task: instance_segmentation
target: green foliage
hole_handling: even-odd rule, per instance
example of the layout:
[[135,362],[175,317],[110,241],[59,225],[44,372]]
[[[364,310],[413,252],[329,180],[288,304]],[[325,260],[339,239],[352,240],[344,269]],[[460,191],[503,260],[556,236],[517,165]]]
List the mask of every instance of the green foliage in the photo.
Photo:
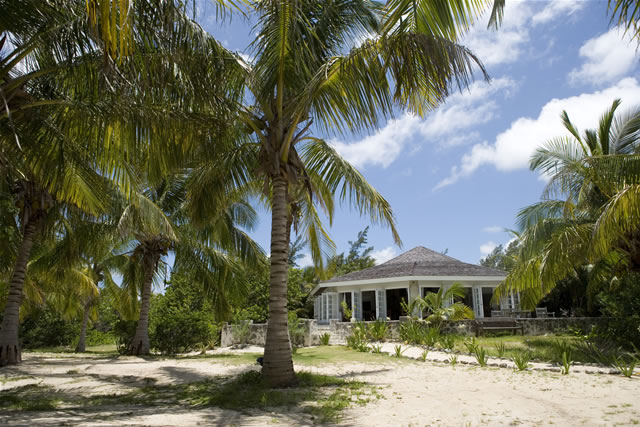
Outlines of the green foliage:
[[506,349],[505,345],[503,341],[500,341],[496,343],[494,347],[495,347],[498,358],[503,358],[503,357],[505,353]]
[[561,371],[562,375],[568,375],[570,371],[570,367],[573,365],[572,352],[570,348],[565,350],[562,354],[562,366]]
[[250,336],[250,322],[247,320],[241,320],[236,323],[233,323],[231,326],[233,337],[233,341],[237,344],[244,345],[248,344]]
[[347,345],[351,348],[358,351],[364,352],[368,351],[367,332],[367,328],[365,322],[356,322],[352,328],[351,335],[347,337]]
[[512,360],[516,366],[516,370],[521,371],[528,369],[531,358],[531,353],[528,351],[520,351],[512,354]]
[[401,340],[408,343],[416,345],[424,345],[432,348],[441,337],[439,328],[430,326],[425,322],[411,317],[408,321],[400,323],[399,330]]
[[454,354],[452,354],[448,359],[449,364],[453,367],[455,367],[458,361],[458,356]]
[[191,351],[203,346],[208,346],[210,341],[215,341],[219,340],[220,326],[214,322],[215,313],[212,305],[208,299],[203,297],[203,290],[196,284],[179,275],[174,275],[165,291],[164,295],[153,295],[150,311],[150,340],[151,346],[163,354],[173,354]]
[[344,317],[350,320],[351,319],[353,315],[353,311],[350,309],[345,301],[342,301],[341,304],[342,309]]
[[299,347],[304,345],[305,327],[298,318],[295,312],[288,312],[288,323],[289,333],[291,344],[293,349],[297,349]]
[[370,347],[372,352],[376,354],[381,354],[382,352],[382,345],[378,343],[374,344],[371,344]]
[[473,310],[461,302],[449,303],[457,298],[464,298],[467,291],[460,283],[455,283],[445,289],[444,287],[439,288],[438,292],[430,292],[421,298],[419,297],[412,301],[411,305],[404,305],[404,309],[409,312],[413,312],[415,310],[423,312],[426,316],[426,321],[433,326],[440,328],[443,322],[447,320],[453,321],[465,319],[471,319],[474,317]]
[[627,357],[616,357],[614,361],[613,366],[620,371],[621,374],[628,378],[631,378],[637,365],[640,363],[636,357],[632,355],[628,355]]
[[127,354],[131,342],[134,338],[137,324],[137,321],[131,320],[118,319],[114,324],[112,332],[116,339],[116,346],[118,353],[123,354]]
[[386,340],[389,332],[389,328],[387,322],[382,319],[376,319],[376,320],[368,324],[367,329],[368,336],[371,340],[375,341],[382,342]]
[[474,356],[478,364],[482,367],[486,367],[488,359],[488,357],[484,348],[485,347],[479,346],[475,346],[473,353]]
[[423,362],[426,362],[429,350],[424,348],[421,354],[421,358]]
[[640,274],[634,273],[612,282],[610,286],[600,292],[596,298],[601,307],[603,315],[607,317],[607,321],[599,324],[593,329],[592,334],[604,340],[611,341],[630,351],[633,347],[640,347]]
[[555,363],[562,363],[564,355],[572,355],[572,343],[566,340],[556,339],[552,343],[552,356]]
[[401,345],[395,345],[394,348],[394,356],[398,358],[400,358],[406,349],[406,348],[403,349]]
[[22,344],[24,349],[33,349],[45,347],[67,346],[71,346],[78,337],[81,326],[79,321],[65,319],[53,309],[47,306],[45,306],[32,312],[22,323],[20,327],[20,335],[22,338]]
[[330,335],[329,333],[325,333],[320,336],[320,341],[321,345],[326,346],[328,346],[330,341]]
[[438,341],[442,348],[446,350],[452,351],[454,348],[456,344],[457,338],[457,336],[453,334],[443,334],[439,337]]
[[343,253],[333,256],[329,261],[328,267],[329,273],[329,278],[335,276],[339,276],[371,267],[375,265],[375,260],[370,255],[374,248],[372,247],[365,247],[368,241],[367,236],[369,227],[367,226],[364,230],[360,231],[355,241],[349,241],[350,248],[347,254]]
[[519,241],[516,239],[505,248],[503,245],[499,245],[489,254],[484,258],[479,261],[480,265],[487,267],[499,269],[507,272],[511,270],[515,263],[518,250]]

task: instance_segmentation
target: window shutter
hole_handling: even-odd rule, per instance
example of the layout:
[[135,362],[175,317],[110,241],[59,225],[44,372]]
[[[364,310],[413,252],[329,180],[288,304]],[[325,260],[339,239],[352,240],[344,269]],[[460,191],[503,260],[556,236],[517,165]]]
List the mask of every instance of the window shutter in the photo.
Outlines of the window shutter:
[[476,318],[483,318],[484,316],[483,303],[482,288],[479,286],[473,286],[472,289],[473,310]]
[[352,296],[352,301],[353,311],[352,315],[356,320],[361,321],[362,319],[362,296],[361,291],[353,291]]
[[520,294],[519,292],[515,292],[513,293],[514,309],[519,311],[520,309]]
[[386,320],[387,315],[386,296],[386,289],[376,289],[376,299],[377,307],[376,315],[377,319]]
[[330,304],[330,308],[329,312],[330,314],[330,318],[328,319],[339,319],[339,315],[338,294],[336,293],[331,293],[329,296]]
[[314,318],[317,320],[319,317],[319,299],[316,295],[316,297],[314,297]]

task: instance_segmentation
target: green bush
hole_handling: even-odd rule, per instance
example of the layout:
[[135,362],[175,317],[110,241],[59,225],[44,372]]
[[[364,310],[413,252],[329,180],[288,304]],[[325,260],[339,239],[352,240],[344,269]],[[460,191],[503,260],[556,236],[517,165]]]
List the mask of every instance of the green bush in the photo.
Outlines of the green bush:
[[212,340],[218,341],[221,327],[215,321],[214,312],[210,301],[203,297],[203,291],[198,285],[180,277],[174,276],[164,295],[155,295],[152,299],[150,311],[150,322],[149,335],[151,347],[163,354],[173,354],[191,351],[208,345]]
[[367,328],[364,322],[356,322],[353,326],[352,330],[351,335],[347,337],[347,345],[351,348],[363,352],[367,352],[369,349],[367,339]]
[[377,319],[368,325],[367,330],[368,335],[371,340],[381,342],[387,339],[389,329],[386,321],[382,319]]
[[21,323],[19,335],[21,338],[23,348],[28,349],[63,346],[71,346],[78,338],[80,332],[81,326],[80,322],[76,320],[66,320],[50,308],[44,307],[33,312]]

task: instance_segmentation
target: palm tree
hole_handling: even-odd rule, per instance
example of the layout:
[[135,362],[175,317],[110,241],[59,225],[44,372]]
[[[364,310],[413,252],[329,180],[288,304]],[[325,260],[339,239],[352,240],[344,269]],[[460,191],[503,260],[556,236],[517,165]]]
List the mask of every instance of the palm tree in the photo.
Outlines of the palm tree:
[[[316,203],[331,212],[334,195],[378,223],[390,225],[395,240],[399,243],[390,206],[364,179],[360,173],[337,154],[330,145],[314,134],[318,131],[328,131],[340,134],[377,127],[381,119],[391,117],[397,107],[423,113],[433,108],[447,96],[453,83],[463,88],[470,82],[473,65],[483,66],[468,50],[452,41],[455,30],[474,8],[460,1],[453,10],[443,6],[438,16],[414,16],[410,25],[399,24],[409,2],[395,2],[384,8],[367,1],[330,2],[310,1],[271,1],[256,3],[258,37],[252,45],[256,60],[247,69],[246,86],[251,95],[251,105],[244,108],[239,117],[249,135],[255,163],[245,163],[253,177],[260,177],[271,209],[271,258],[269,319],[263,369],[264,381],[273,386],[285,386],[295,382],[287,324],[286,297],[289,237],[294,218],[301,211],[312,233],[319,221],[315,209]],[[360,46],[352,46],[353,39],[366,38]],[[312,254],[316,261],[322,253],[312,247]]]
[[251,229],[256,222],[256,214],[249,206],[239,201],[219,200],[218,214],[196,228],[190,222],[184,210],[187,176],[179,175],[167,178],[159,185],[147,186],[123,212],[118,227],[130,255],[130,261],[124,269],[123,286],[135,295],[140,289],[140,302],[139,317],[135,335],[129,347],[130,354],[138,355],[150,353],[150,345],[148,333],[150,301],[153,282],[159,280],[161,260],[172,250],[175,255],[174,272],[181,272],[201,284],[212,299],[219,316],[224,317],[230,312],[229,303],[245,291],[239,278],[242,274],[240,261],[253,266],[263,257],[261,250],[238,226]]
[[640,235],[637,231],[640,221],[637,215],[640,210],[637,196],[640,192],[640,157],[637,153],[640,148],[640,108],[634,108],[625,113],[616,115],[620,102],[616,99],[600,120],[598,128],[586,131],[581,135],[565,111],[561,116],[569,135],[548,140],[533,156],[530,163],[531,169],[547,175],[550,179],[543,193],[543,200],[521,210],[517,218],[522,234],[516,263],[505,281],[497,290],[496,297],[511,291],[523,292],[521,304],[530,309],[561,280],[576,273],[582,266],[591,265],[592,277],[595,282],[631,271],[640,271]]
[[[3,108],[0,113],[0,169],[2,173],[1,191],[13,194],[20,211],[14,220],[21,233],[21,244],[15,255],[7,300],[0,330],[0,365],[19,362],[18,319],[27,263],[38,235],[52,228],[46,219],[53,211],[73,205],[90,214],[100,214],[106,209],[107,177],[119,184],[128,196],[132,196],[137,185],[137,174],[132,166],[140,152],[152,159],[150,171],[157,177],[184,159],[189,150],[189,136],[201,135],[202,110],[206,110],[208,123],[223,123],[241,89],[241,80],[233,76],[237,66],[234,57],[185,16],[183,6],[173,2],[119,2],[119,15],[104,19],[115,10],[103,9],[89,20],[85,19],[85,7],[91,16],[93,2],[77,0],[66,2],[29,0],[19,3],[0,0],[0,46],[0,91]],[[105,22],[120,24],[109,30]],[[113,47],[116,39],[121,41],[120,47]]]
[[442,287],[436,292],[429,292],[423,297],[418,297],[409,304],[405,304],[405,310],[408,314],[415,313],[421,313],[426,316],[426,320],[434,326],[439,328],[445,320],[454,321],[474,318],[473,310],[460,301],[454,301],[458,298],[464,298],[466,294],[464,287],[459,283],[455,283],[446,288]]

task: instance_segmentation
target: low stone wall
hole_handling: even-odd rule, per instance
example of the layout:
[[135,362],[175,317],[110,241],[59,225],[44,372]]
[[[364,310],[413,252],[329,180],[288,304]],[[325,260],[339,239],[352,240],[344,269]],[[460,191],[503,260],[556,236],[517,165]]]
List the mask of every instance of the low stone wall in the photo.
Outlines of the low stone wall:
[[[535,336],[539,335],[563,333],[573,330],[579,330],[586,334],[594,325],[605,322],[605,318],[584,318],[569,317],[565,318],[550,318],[516,319],[517,323],[523,325],[524,335]],[[333,320],[328,324],[319,324],[313,319],[300,319],[302,333],[296,343],[299,347],[319,345],[323,334],[328,333],[330,337],[329,343],[333,345],[345,345],[355,323],[347,322],[340,322]],[[241,344],[250,344],[264,346],[266,337],[267,324],[253,324],[250,320],[247,325],[248,331],[240,325],[233,325],[225,324],[222,329],[221,346],[226,347]],[[470,336],[476,334],[472,319],[453,322],[445,322],[441,328],[441,332],[447,334],[453,333],[461,335]],[[408,320],[408,318],[402,318],[398,321],[388,321],[388,341],[400,341],[399,327],[401,323]],[[374,322],[363,322],[368,325]]]

